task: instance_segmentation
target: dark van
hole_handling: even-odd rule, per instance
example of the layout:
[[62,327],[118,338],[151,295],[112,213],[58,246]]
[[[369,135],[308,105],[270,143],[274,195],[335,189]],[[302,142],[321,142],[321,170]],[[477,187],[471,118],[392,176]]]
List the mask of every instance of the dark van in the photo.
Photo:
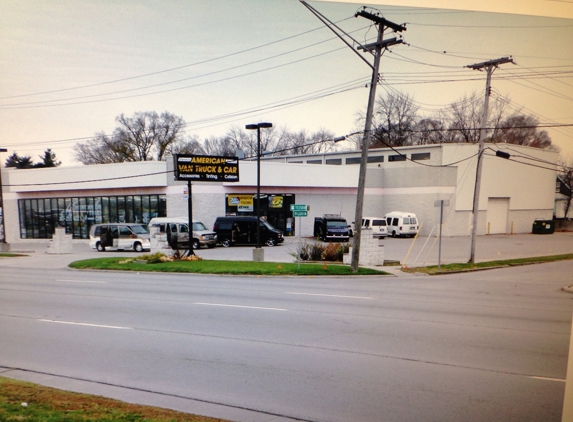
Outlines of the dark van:
[[[226,217],[217,217],[212,230],[217,233],[218,242],[224,247],[228,247],[232,245],[255,245],[257,242],[257,217],[253,216],[230,216]],[[261,245],[273,246],[284,242],[283,232],[275,228],[263,219],[259,221],[260,227]]]

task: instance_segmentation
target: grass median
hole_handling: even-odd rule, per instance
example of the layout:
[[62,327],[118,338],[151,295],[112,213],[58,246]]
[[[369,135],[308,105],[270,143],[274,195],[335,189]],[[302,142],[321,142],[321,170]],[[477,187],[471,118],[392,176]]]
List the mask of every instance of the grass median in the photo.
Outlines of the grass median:
[[465,272],[499,268],[515,266],[537,264],[567,260],[573,260],[573,254],[563,254],[561,255],[545,256],[537,257],[491,261],[475,263],[457,263],[441,265],[439,270],[437,265],[435,266],[402,268],[402,271],[412,273],[419,272],[431,275],[439,275],[443,274]]
[[55,422],[59,421],[72,422],[110,422],[114,421],[135,422],[224,422],[224,420],[200,416],[149,406],[138,405],[98,396],[70,392],[21,381],[0,377],[0,421],[30,421]]
[[214,260],[188,261],[179,260],[170,262],[150,262],[143,259],[105,258],[96,258],[72,262],[69,266],[76,269],[135,271],[190,273],[205,274],[236,275],[274,276],[340,276],[363,275],[389,275],[389,273],[368,268],[360,268],[358,273],[352,273],[351,268],[345,265],[328,262],[322,263],[285,263],[267,262],[236,261]]

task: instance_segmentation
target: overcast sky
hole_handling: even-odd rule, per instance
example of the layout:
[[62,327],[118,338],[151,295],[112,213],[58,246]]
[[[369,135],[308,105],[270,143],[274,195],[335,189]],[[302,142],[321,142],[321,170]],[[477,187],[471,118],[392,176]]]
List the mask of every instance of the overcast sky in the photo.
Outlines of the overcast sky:
[[[52,148],[64,165],[75,165],[71,147],[101,131],[111,133],[116,126],[115,117],[122,113],[129,116],[139,111],[167,111],[185,118],[187,134],[204,138],[223,136],[230,128],[263,121],[272,122],[276,127],[313,132],[326,128],[337,136],[355,131],[357,115],[366,109],[370,68],[297,0],[138,1],[118,0],[90,0],[58,1],[21,0],[0,2],[0,145],[10,151],[1,157],[2,165],[10,152],[32,156],[36,163],[45,148]],[[438,109],[475,92],[483,96],[486,74],[468,69],[466,65],[512,55],[517,65],[505,64],[495,71],[492,82],[494,97],[510,97],[514,109],[536,116],[542,125],[573,124],[573,20],[508,14],[373,5],[390,21],[408,26],[403,34],[406,44],[395,46],[381,58],[382,81],[377,93],[400,91],[412,96],[421,113],[430,116]],[[377,31],[365,18],[353,18],[360,5],[352,3],[308,2],[360,42],[370,41]],[[573,126],[546,129],[564,155],[573,156]]]

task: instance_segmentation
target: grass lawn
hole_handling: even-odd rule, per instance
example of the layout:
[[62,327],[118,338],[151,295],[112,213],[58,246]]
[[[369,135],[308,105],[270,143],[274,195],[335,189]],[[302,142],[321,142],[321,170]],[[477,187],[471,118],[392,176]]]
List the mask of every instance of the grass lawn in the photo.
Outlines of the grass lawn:
[[186,261],[161,262],[153,263],[138,259],[130,260],[115,258],[99,258],[77,261],[70,264],[70,268],[83,269],[116,270],[133,271],[169,272],[188,273],[211,274],[244,275],[287,276],[339,276],[362,275],[390,275],[386,272],[367,268],[360,268],[358,274],[353,274],[349,266],[331,262],[319,263],[301,263],[299,267],[298,263],[284,263],[216,260]]
[[504,267],[513,266],[535,264],[567,260],[573,260],[573,254],[565,254],[559,255],[538,257],[515,259],[490,261],[471,264],[472,263],[458,263],[441,265],[441,269],[439,271],[437,266],[420,267],[406,268],[402,268],[402,271],[411,273],[418,272],[434,275],[479,270]]
[[0,421],[45,422],[110,422],[114,421],[127,422],[223,422],[225,420],[193,415],[155,407],[131,404],[98,396],[69,392],[25,382],[0,377]]

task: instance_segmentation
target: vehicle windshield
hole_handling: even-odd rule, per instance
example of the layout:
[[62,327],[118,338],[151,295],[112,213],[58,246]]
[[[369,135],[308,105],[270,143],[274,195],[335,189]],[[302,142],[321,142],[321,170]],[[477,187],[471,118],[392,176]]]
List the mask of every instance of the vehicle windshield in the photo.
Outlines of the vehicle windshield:
[[146,226],[140,225],[134,225],[129,227],[135,234],[148,234],[149,232]]
[[193,231],[206,231],[207,229],[205,225],[201,222],[194,222],[193,225]]
[[327,221],[327,227],[330,228],[347,228],[347,224],[346,221]]
[[261,220],[262,225],[264,225],[267,229],[274,230],[278,230],[271,225],[271,224],[264,220]]

